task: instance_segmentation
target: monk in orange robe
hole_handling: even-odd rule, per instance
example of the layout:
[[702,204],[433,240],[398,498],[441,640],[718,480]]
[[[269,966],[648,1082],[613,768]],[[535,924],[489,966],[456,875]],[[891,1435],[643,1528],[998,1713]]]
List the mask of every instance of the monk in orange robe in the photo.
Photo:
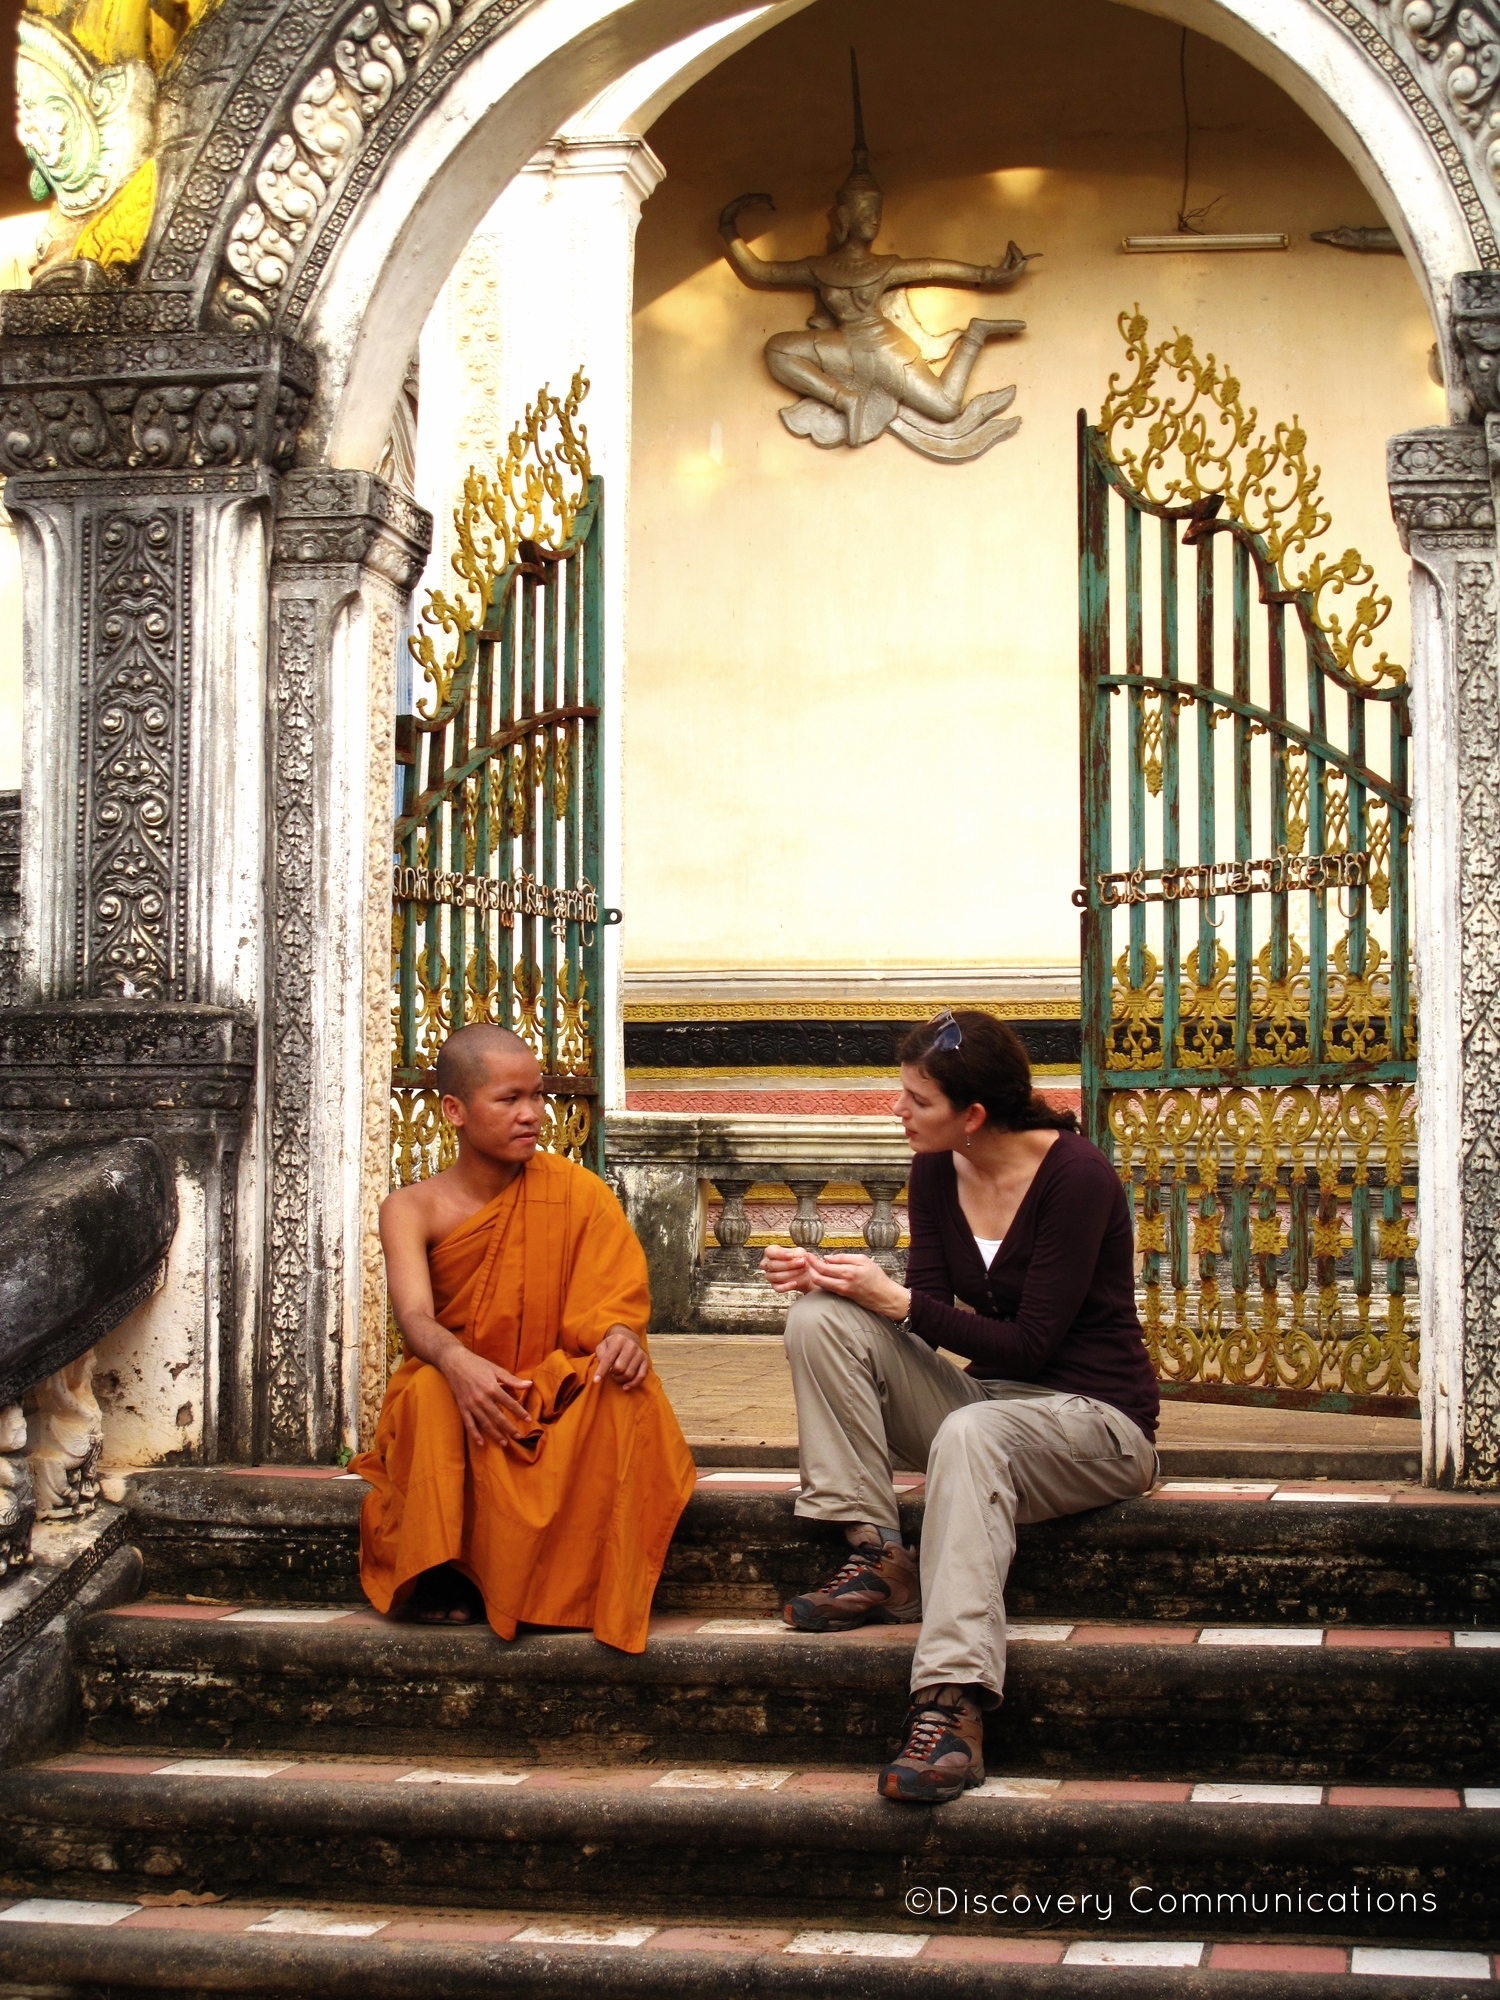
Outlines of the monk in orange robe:
[[456,1165],[388,1196],[380,1214],[390,1296],[407,1357],[390,1381],[372,1447],[350,1465],[371,1484],[361,1517],[361,1582],[380,1612],[403,1606],[424,1622],[466,1623],[481,1613],[501,1638],[513,1638],[519,1624],[591,1628],[599,1640],[630,1653],[644,1650],[651,1600],[673,1530],[695,1484],[694,1464],[647,1352],[648,1284],[644,1255],[609,1187],[585,1169],[536,1149],[546,1105],[540,1068],[523,1040],[497,1027],[474,1023],[450,1036],[437,1061],[442,1111],[459,1133]]

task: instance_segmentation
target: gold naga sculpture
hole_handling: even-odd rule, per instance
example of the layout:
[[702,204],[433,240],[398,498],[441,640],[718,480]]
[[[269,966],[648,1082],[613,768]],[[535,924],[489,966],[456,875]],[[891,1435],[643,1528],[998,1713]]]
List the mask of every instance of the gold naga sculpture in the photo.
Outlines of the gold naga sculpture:
[[84,282],[104,268],[134,262],[145,243],[156,201],[155,116],[158,75],[191,28],[217,5],[219,0],[27,0],[19,21],[16,70],[17,134],[32,164],[31,190],[36,199],[54,201],[51,235],[34,274],[34,282]]
[[824,448],[864,446],[888,431],[921,455],[941,461],[970,461],[1019,430],[1021,419],[1003,415],[1015,398],[1014,385],[963,400],[975,364],[986,343],[1024,332],[1024,320],[973,318],[961,332],[932,336],[920,323],[907,300],[908,287],[925,285],[982,290],[1006,290],[1024,276],[1032,257],[1011,241],[999,265],[978,265],[940,258],[907,258],[873,251],[882,223],[882,192],[870,171],[855,55],[850,51],[855,129],[851,171],[834,197],[827,254],[791,260],[762,261],[740,235],[738,217],[747,207],[775,208],[768,193],[742,194],[723,208],[718,224],[730,265],[747,285],[761,289],[812,290],[819,303],[804,332],[775,333],[766,344],[765,359],[772,378],[800,395],[779,413],[788,430]]

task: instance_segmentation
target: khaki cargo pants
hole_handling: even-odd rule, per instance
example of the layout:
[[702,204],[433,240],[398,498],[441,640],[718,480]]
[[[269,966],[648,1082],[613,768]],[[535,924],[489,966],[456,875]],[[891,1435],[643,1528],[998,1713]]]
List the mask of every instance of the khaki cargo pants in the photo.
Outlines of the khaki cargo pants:
[[800,1445],[801,1488],[795,1512],[819,1521],[899,1526],[891,1469],[925,1470],[927,1479],[920,1562],[924,1614],[910,1686],[977,1682],[998,1698],[1004,1686],[1006,1633],[1004,1588],[1016,1545],[1016,1526],[1097,1507],[1147,1491],[1156,1476],[1156,1453],[1138,1425],[1107,1403],[1018,1382],[976,1381],[893,1323],[842,1298],[816,1291],[799,1297],[789,1311],[784,1337],[795,1389]]

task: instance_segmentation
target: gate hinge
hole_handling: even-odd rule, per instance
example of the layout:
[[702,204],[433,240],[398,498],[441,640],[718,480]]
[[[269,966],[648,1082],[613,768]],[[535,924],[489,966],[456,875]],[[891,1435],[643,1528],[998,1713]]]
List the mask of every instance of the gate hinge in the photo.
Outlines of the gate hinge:
[[623,924],[623,910],[607,905],[602,912],[602,920],[607,927]]

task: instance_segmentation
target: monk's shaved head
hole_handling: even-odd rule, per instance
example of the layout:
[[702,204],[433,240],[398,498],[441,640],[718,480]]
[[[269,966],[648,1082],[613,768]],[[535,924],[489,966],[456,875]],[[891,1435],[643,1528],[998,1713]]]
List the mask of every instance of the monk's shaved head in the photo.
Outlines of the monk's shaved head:
[[509,1030],[490,1023],[474,1023],[459,1029],[446,1040],[436,1060],[436,1083],[439,1096],[453,1096],[466,1103],[483,1082],[491,1059],[524,1056],[535,1062],[534,1052],[523,1038]]

